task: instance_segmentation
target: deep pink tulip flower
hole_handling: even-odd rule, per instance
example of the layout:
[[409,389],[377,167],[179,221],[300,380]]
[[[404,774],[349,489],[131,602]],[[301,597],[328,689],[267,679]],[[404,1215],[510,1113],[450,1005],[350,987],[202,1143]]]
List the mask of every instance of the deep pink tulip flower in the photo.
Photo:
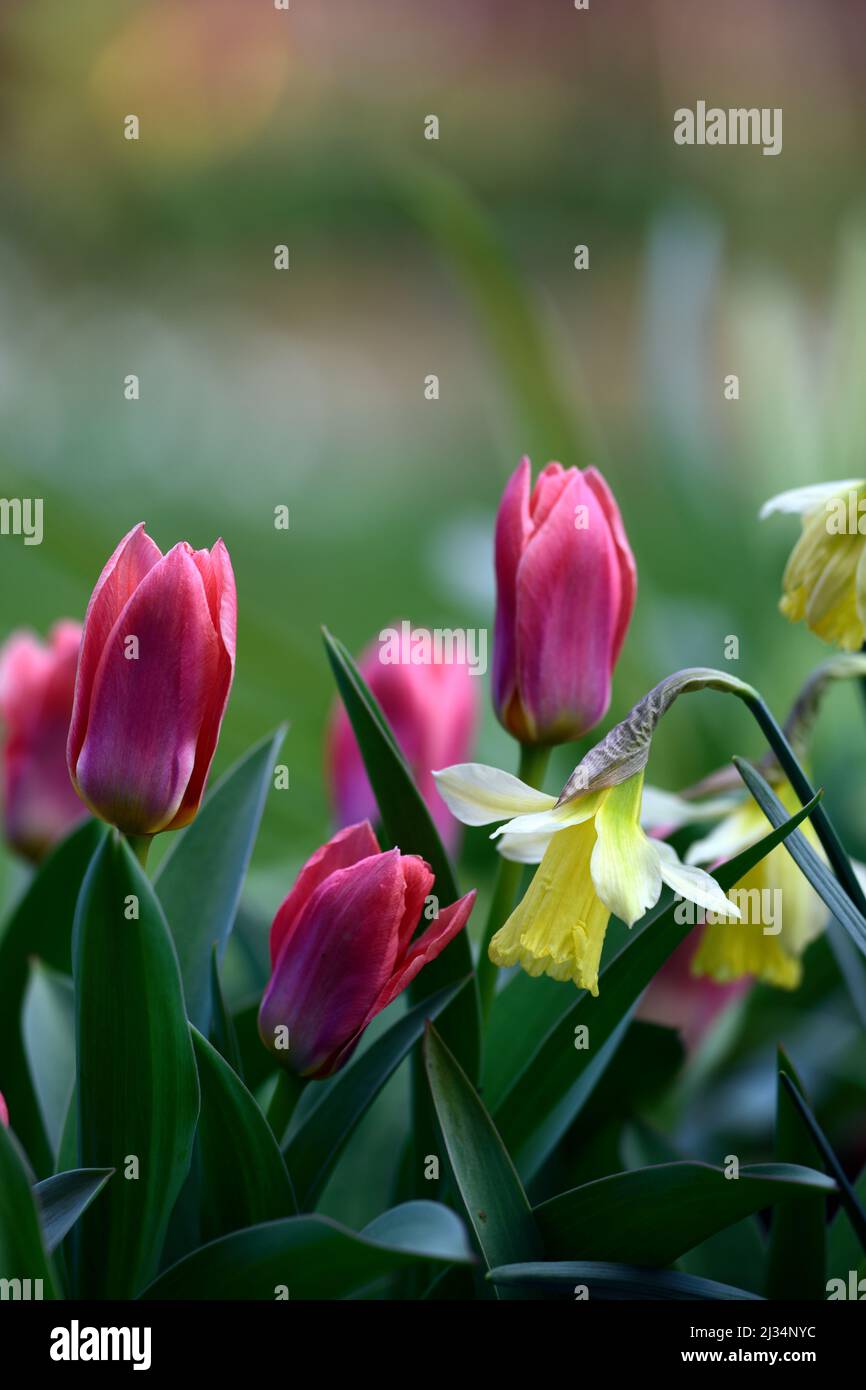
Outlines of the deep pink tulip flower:
[[36,862],[88,814],[71,783],[66,761],[66,746],[73,701],[76,668],[82,629],[77,622],[62,620],[54,626],[45,645],[31,632],[15,631],[0,650],[0,716],[5,730],[2,752],[3,820],[5,838],[15,849]]
[[2,1093],[0,1093],[0,1122],[4,1127],[8,1127],[9,1121],[8,1109]]
[[[479,713],[479,678],[471,676],[467,664],[384,664],[378,641],[366,649],[359,661],[359,670],[379,704],[410,767],[446,849],[454,851],[462,830],[437,792],[431,770],[470,760]],[[327,741],[327,774],[338,825],[342,826],[377,817],[376,803],[348,716],[340,701],[332,712]]]
[[[303,1077],[322,1079],[347,1063],[367,1026],[464,927],[474,904],[474,891],[432,916],[431,896],[434,878],[429,866],[418,856],[402,855],[398,849],[382,852],[368,821],[341,830],[308,860],[272,923],[270,942],[272,974],[260,1008],[259,1029],[263,1042],[284,1067]],[[430,925],[413,941],[413,934],[423,915],[431,915]]]
[[193,819],[203,795],[234,673],[236,638],[236,593],[229,553],[220,539],[211,550],[194,551],[185,541],[177,544],[164,556],[140,523],[123,538],[98,579],[86,613],[67,750],[69,773],[82,799],[97,814],[130,835],[146,835],[183,826]]
[[650,983],[636,1011],[637,1018],[676,1029],[680,1032],[685,1047],[690,1053],[697,1047],[723,1012],[745,996],[754,983],[748,976],[723,984],[703,976],[697,977],[691,973],[691,963],[698,949],[704,928],[699,928],[690,933],[672,953]]
[[618,507],[603,477],[593,468],[582,471],[551,462],[543,469],[531,490],[531,464],[524,457],[506,486],[497,516],[495,550],[497,597],[493,671],[493,703],[500,722],[520,742],[532,744],[554,744],[579,738],[601,719],[609,706],[612,674],[629,624],[636,595],[636,569]]

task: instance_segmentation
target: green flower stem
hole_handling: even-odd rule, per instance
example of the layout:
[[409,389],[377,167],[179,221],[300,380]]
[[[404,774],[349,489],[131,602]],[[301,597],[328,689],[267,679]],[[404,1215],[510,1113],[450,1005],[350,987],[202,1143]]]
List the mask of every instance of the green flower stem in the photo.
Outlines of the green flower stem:
[[[477,969],[477,977],[482,1017],[482,1021],[486,1022],[495,991],[497,969],[489,959],[488,948],[493,936],[505,922],[513,909],[525,865],[499,857],[497,877],[483,937]],[[522,744],[518,775],[523,782],[537,789],[541,787],[550,757],[551,747]]]
[[143,870],[146,870],[147,861],[150,847],[153,837],[150,835],[138,835],[130,834],[125,837],[129,845]]
[[[742,696],[762,730],[801,803],[805,805],[816,795],[804,772],[785,734],[759,696]],[[810,816],[816,833],[837,878],[859,911],[866,917],[866,900],[848,856],[823,806],[819,804]]]
[[276,1085],[267,1108],[266,1118],[277,1141],[281,1145],[298,1101],[306,1083],[303,1079],[288,1071],[281,1069],[278,1075]]

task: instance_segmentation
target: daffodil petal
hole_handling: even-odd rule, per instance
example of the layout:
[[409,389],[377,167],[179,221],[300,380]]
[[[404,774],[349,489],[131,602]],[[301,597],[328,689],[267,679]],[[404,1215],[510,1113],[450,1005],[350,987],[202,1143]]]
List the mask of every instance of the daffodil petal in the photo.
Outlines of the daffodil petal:
[[663,881],[683,898],[720,916],[725,916],[738,920],[742,917],[739,908],[729,900],[724,891],[714,878],[704,870],[694,866],[682,864],[668,845],[664,848],[671,853],[660,855],[660,870]]
[[555,805],[548,810],[517,816],[493,832],[492,839],[507,835],[528,835],[535,836],[543,834],[549,836],[568,827],[581,824],[588,820],[593,816],[604,799],[606,791],[587,795],[577,800],[565,803],[559,806]]
[[669,833],[684,826],[724,815],[737,805],[740,798],[718,797],[702,801],[691,801],[677,795],[646,784],[644,788],[640,819],[641,825],[648,831],[666,827]]
[[433,773],[439,792],[452,814],[465,825],[478,826],[529,812],[540,812],[556,806],[556,798],[532,788],[513,775],[494,767],[476,763],[454,765]]
[[662,884],[659,849],[657,843],[650,840],[640,827],[639,820],[643,776],[641,772],[611,790],[596,814],[595,823],[597,838],[590,863],[591,875],[599,897],[612,913],[630,926],[658,901]]
[[850,479],[825,483],[812,484],[782,492],[766,501],[760,509],[759,518],[762,520],[774,513],[805,514],[828,499],[850,489],[857,489],[865,485],[863,479]]
[[504,835],[497,840],[496,849],[502,857],[513,862],[528,864],[540,863],[555,831],[551,830],[537,834]]

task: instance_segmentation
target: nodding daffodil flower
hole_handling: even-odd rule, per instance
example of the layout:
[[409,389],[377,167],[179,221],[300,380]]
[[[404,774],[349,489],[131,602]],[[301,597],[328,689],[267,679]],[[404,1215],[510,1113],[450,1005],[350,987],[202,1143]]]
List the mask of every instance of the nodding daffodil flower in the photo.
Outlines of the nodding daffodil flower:
[[760,511],[761,520],[777,511],[802,515],[802,533],[790,556],[783,577],[783,593],[779,609],[792,622],[803,620],[817,636],[848,651],[858,651],[866,637],[866,521],[860,530],[861,511],[866,500],[866,479],[853,479],[792,489],[769,500]]
[[[640,823],[644,776],[652,735],[658,720],[679,694],[709,686],[742,692],[749,688],[717,672],[702,669],[679,672],[656,688],[579,763],[558,799],[533,789],[507,773],[479,764],[458,765],[435,774],[440,792],[456,817],[473,826],[510,818],[493,836],[506,838],[511,857],[530,861],[542,849],[541,863],[524,898],[489,944],[490,959],[498,966],[520,965],[532,976],[546,974],[557,980],[570,980],[597,996],[599,964],[608,920],[612,913],[631,926],[657,902],[664,882],[689,901],[724,916],[739,916],[716,881],[702,869],[681,863],[671,846],[647,836]],[[519,839],[524,838],[528,849],[521,856]]]
[[[740,921],[707,921],[690,962],[691,974],[725,984],[748,977],[785,989],[795,989],[802,980],[802,958],[807,947],[826,927],[828,913],[812,886],[794,862],[784,844],[777,845],[730,890],[730,897],[747,908]],[[685,825],[721,816],[714,830],[691,845],[686,855],[686,863],[710,865],[737,855],[769,833],[772,825],[743,787],[733,768],[722,768],[679,798],[664,794],[654,802],[644,823],[665,828],[663,834]],[[866,655],[841,655],[823,664],[807,679],[785,723],[785,734],[801,761],[805,758],[809,736],[823,697],[832,683],[839,679],[866,676]],[[772,754],[762,762],[762,772],[790,816],[800,809],[801,803]],[[819,857],[825,857],[812,823],[807,819],[799,828]],[[709,801],[701,799],[706,792],[734,794]]]

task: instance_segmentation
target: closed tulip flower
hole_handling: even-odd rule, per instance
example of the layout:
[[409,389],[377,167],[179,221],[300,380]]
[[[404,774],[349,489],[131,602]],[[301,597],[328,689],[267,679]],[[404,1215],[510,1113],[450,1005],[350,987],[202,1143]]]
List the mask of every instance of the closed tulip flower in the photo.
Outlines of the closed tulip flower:
[[236,599],[234,578],[227,548],[219,539],[211,551],[196,551],[181,541],[164,556],[140,523],[124,537],[106,565],[93,592],[85,619],[67,752],[70,775],[82,799],[97,814],[129,835],[146,836],[185,825],[194,818],[204,791],[234,673],[236,634]]
[[0,651],[0,714],[4,727],[2,762],[4,834],[11,846],[36,862],[87,813],[71,783],[66,761],[66,745],[70,720],[81,631],[80,624],[66,620],[54,625],[46,645],[30,632],[14,632]]
[[[429,900],[435,879],[428,865],[417,856],[402,855],[398,849],[382,852],[368,822],[342,829],[307,861],[273,922],[270,938],[272,974],[260,1008],[259,1031],[264,1043],[284,1067],[302,1077],[321,1079],[334,1073],[348,1061],[369,1023],[401,993],[429,961],[433,960],[467,923],[475,897],[474,891],[438,912]],[[414,931],[424,916],[431,916],[430,925],[413,941]]]
[[[454,850],[461,828],[437,793],[431,769],[466,760],[470,755],[478,714],[478,680],[472,677],[466,664],[437,663],[417,664],[383,662],[378,642],[366,650],[359,663],[359,669],[386,716],[447,849]],[[334,710],[329,731],[327,757],[329,781],[338,822],[341,826],[376,817],[376,803],[348,717],[341,703]]]
[[493,700],[499,721],[523,744],[555,744],[581,737],[601,719],[609,706],[612,674],[630,621],[636,593],[636,569],[618,507],[603,477],[593,468],[582,471],[551,462],[542,471],[531,491],[531,465],[524,457],[506,487],[497,516],[495,551],[497,590],[493,680]]

